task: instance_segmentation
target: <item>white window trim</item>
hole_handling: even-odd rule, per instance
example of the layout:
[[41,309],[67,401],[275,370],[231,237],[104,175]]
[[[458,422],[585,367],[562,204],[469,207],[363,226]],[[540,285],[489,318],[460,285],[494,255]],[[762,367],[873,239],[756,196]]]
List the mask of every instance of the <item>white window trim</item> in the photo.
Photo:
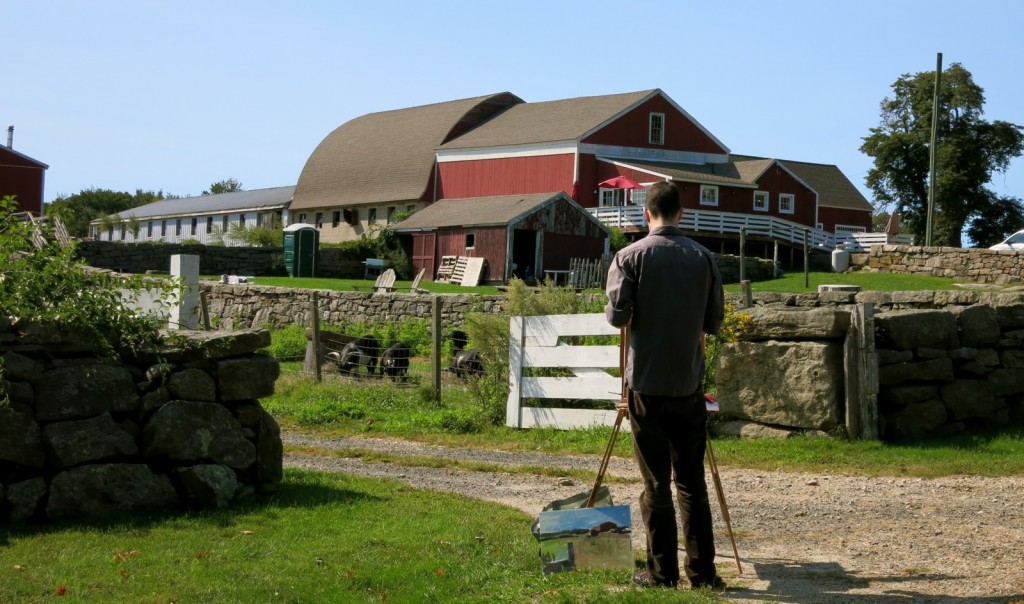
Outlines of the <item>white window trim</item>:
[[[752,209],[755,211],[764,212],[768,212],[770,209],[770,196],[769,192],[765,191],[754,191],[753,196],[753,204]],[[764,195],[764,203],[763,207],[759,207],[757,203],[757,199],[758,195]]]
[[[649,115],[648,132],[649,144],[664,145],[665,138],[666,122],[664,113],[651,112]],[[654,121],[656,117],[660,119],[660,129],[659,127],[657,139],[654,135],[655,133],[654,126]]]
[[[600,207],[622,207],[625,203],[625,191],[621,189],[599,188],[598,198]],[[610,193],[615,203],[611,204],[605,204],[606,194]]]
[[867,232],[866,228],[862,226],[844,225],[836,223],[834,233],[863,233]]
[[[786,214],[795,214],[795,195],[786,193],[779,193],[779,213]],[[790,207],[788,210],[784,208],[783,200],[787,198],[790,202]]]
[[[719,206],[719,189],[717,186],[705,185],[701,185],[700,188],[699,201],[701,206]],[[709,201],[705,201],[705,191],[712,191],[714,199],[713,202]]]

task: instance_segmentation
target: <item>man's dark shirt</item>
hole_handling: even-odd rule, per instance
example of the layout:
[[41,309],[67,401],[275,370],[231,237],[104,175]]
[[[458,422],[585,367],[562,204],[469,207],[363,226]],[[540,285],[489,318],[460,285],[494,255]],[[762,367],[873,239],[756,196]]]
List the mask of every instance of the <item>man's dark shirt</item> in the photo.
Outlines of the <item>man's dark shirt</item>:
[[654,227],[647,236],[617,253],[609,269],[606,290],[609,300],[605,308],[606,317],[613,326],[621,327],[632,321],[630,332],[631,343],[626,368],[626,380],[631,389],[642,394],[665,396],[688,396],[700,389],[704,370],[704,361],[700,346],[700,333],[717,334],[724,318],[724,295],[718,265],[710,251],[687,237],[675,226]]

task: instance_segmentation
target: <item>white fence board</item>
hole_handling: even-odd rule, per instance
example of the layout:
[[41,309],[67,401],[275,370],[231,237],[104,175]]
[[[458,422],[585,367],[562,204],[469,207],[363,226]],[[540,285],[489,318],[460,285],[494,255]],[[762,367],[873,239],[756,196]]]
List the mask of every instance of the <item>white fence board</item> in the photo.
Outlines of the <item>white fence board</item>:
[[[510,370],[510,390],[506,410],[506,425],[519,428],[548,427],[567,429],[595,426],[613,426],[616,415],[613,406],[621,397],[621,379],[610,375],[603,369],[619,367],[619,345],[575,345],[559,341],[563,337],[596,335],[619,336],[620,330],[608,324],[603,313],[579,315],[557,315],[510,318],[509,366]],[[524,407],[521,402],[525,399],[561,399],[607,401],[608,409],[579,409]],[[576,377],[531,377],[522,375],[524,370],[533,367],[563,367],[571,369]]]
[[583,377],[523,377],[521,383],[521,398],[558,399],[581,399],[618,401],[621,396],[621,379],[604,374],[607,379],[603,379],[599,376]]

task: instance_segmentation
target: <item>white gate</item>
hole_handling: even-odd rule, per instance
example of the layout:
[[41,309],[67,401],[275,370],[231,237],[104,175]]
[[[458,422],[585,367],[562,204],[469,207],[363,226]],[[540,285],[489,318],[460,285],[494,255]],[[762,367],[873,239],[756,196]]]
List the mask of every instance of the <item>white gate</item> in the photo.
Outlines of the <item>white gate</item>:
[[[607,373],[604,369],[619,367],[619,345],[569,345],[561,337],[594,335],[619,336],[620,330],[608,324],[604,314],[576,314],[578,315],[514,316],[510,319],[509,368],[510,392],[507,404],[506,426],[519,428],[542,427],[569,429],[603,425],[612,426],[617,415],[613,405],[621,399],[621,380]],[[581,409],[526,407],[522,406],[522,399],[566,399],[608,401],[608,409]],[[574,373],[574,377],[524,377],[524,370],[530,368],[568,368]]]

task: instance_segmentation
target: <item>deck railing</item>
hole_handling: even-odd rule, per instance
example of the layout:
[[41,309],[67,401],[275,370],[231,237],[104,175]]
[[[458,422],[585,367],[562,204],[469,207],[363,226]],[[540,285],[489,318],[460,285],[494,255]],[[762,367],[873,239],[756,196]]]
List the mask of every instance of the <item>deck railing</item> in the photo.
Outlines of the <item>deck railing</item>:
[[[806,230],[809,247],[814,249],[831,251],[841,242],[849,251],[866,251],[871,245],[888,243],[913,244],[913,237],[909,235],[888,235],[884,233],[842,233],[834,234],[795,222],[771,216],[764,216],[697,209],[686,209],[679,225],[683,230],[696,233],[705,232],[739,234],[742,228],[747,236],[763,237],[802,246]],[[606,225],[622,229],[628,228],[647,229],[641,206],[587,208],[591,213]]]

